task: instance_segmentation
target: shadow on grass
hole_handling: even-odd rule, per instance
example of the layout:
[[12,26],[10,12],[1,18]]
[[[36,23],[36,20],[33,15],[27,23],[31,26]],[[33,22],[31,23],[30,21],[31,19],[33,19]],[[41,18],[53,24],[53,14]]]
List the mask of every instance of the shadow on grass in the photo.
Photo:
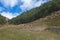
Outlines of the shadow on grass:
[[47,29],[50,30],[52,32],[57,33],[55,34],[60,34],[60,27],[51,27]]

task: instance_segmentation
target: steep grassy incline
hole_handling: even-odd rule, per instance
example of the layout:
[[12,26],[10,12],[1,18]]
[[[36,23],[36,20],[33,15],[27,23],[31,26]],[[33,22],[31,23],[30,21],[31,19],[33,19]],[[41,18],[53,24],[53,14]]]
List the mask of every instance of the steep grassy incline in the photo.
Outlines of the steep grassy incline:
[[43,18],[41,18],[35,21],[28,23],[26,24],[29,25],[31,24],[33,26],[39,26],[43,25],[54,26],[60,26],[60,10],[58,11],[52,12],[51,15],[47,16]]
[[53,15],[47,16],[46,17],[47,19],[45,21],[47,25],[52,26],[60,26],[60,10],[58,11],[56,11],[51,14]]

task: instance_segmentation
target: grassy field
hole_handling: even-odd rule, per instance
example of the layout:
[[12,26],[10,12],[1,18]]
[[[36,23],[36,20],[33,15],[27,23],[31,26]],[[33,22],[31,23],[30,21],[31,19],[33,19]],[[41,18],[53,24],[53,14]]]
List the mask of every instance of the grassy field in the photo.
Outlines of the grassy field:
[[[0,40],[60,40],[60,15],[60,11],[55,12],[56,14],[51,13],[53,14],[44,18],[42,18],[30,23],[17,25],[0,25]],[[48,28],[51,28],[49,30],[45,30]],[[59,14],[57,14],[58,12]],[[55,27],[54,28],[54,26],[55,26]],[[57,27],[58,27],[58,28],[57,29]]]
[[24,27],[21,28],[21,26],[13,25],[5,25],[1,27],[0,30],[0,40],[60,40],[60,34],[53,33],[53,32],[49,31],[45,30],[47,31],[40,31],[28,30],[30,29],[26,30],[23,30]]

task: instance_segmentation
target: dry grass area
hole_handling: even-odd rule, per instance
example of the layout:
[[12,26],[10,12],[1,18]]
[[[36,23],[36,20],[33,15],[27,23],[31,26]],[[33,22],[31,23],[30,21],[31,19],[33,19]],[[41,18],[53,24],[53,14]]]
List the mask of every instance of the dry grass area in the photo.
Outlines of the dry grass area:
[[[40,30],[38,29],[43,27],[35,27],[33,28],[32,26],[32,28],[25,25],[24,27],[24,24],[20,24],[22,25],[4,25],[1,27],[0,28],[0,40],[60,40],[60,34],[57,34],[50,31],[44,30],[45,31],[40,31],[41,29]],[[33,29],[33,30],[32,31],[32,29]]]
[[4,25],[0,27],[0,29],[7,28],[13,28],[23,30],[35,31],[45,31],[43,30],[47,29],[47,26],[33,26],[32,28],[33,23],[32,25],[23,24],[19,24],[21,25]]
[[[47,30],[48,27],[51,26],[51,28],[55,25],[55,26],[59,26],[60,25],[60,15],[57,15],[57,14],[53,14],[51,16],[48,16],[44,18],[42,18],[30,23],[27,23],[27,24],[20,24],[20,25],[0,25],[0,40],[60,40],[60,34],[57,33],[55,33],[55,31],[58,32],[55,30],[55,28],[53,28],[54,30],[52,31],[52,28],[51,31],[50,30]],[[60,14],[60,11],[57,12]],[[56,11],[55,13],[57,13]],[[46,23],[48,23],[47,25]],[[50,22],[50,23],[49,22]],[[60,30],[60,29],[59,30]],[[54,32],[53,31],[54,31]],[[59,32],[60,32],[60,31]]]

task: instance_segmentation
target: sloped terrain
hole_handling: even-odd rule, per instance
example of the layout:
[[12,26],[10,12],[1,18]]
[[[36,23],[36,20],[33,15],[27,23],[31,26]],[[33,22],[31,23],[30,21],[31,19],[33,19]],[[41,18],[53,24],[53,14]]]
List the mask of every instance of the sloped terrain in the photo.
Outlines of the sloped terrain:
[[[60,10],[55,12],[54,12],[49,16],[47,16],[44,18],[39,19],[33,22],[28,23],[24,24],[16,25],[4,25],[0,27],[0,40],[60,40],[60,31],[59,27],[58,27],[60,24],[60,18],[59,20],[60,16]],[[52,23],[52,25],[49,23],[47,22],[49,22],[53,23],[57,22],[57,23],[53,25]],[[47,29],[48,27],[49,29],[50,30]],[[54,13],[55,13],[55,14],[54,15]],[[58,13],[58,14],[57,15],[57,13]],[[57,21],[57,19],[58,19],[58,20]],[[50,22],[50,20],[51,20],[51,21]],[[54,21],[55,22],[53,22],[53,21]],[[59,22],[58,23],[58,21],[59,21]],[[59,25],[58,25],[58,24],[59,24]]]
[[30,10],[21,14],[22,15],[18,15],[18,16],[14,18],[9,21],[10,24],[17,24],[15,25],[26,23],[32,22],[41,18],[43,18],[49,15],[51,15],[52,12],[60,10],[60,0],[56,1],[58,0],[54,0],[47,2],[36,8]]
[[[10,20],[9,21],[10,24],[6,24],[1,26],[0,29],[0,40],[60,40],[60,2],[56,0],[55,0],[48,2],[39,7],[35,9],[33,9],[29,11],[25,12],[22,14],[18,16],[17,17]],[[15,25],[15,24],[19,24],[20,25]],[[40,9],[40,7],[41,7],[41,8]],[[36,12],[36,10],[37,10],[37,11]],[[33,14],[32,15],[32,13],[33,13]],[[35,19],[35,17],[36,17],[36,18]],[[1,18],[0,17],[0,19],[1,19]],[[1,22],[0,21],[0,23],[1,23]],[[2,21],[2,23],[3,23],[3,22]],[[26,22],[27,22],[27,23],[26,24]],[[14,25],[13,26],[13,24],[14,24]]]
[[0,25],[3,24],[7,23],[6,22],[5,17],[4,18],[1,14],[0,16]]

